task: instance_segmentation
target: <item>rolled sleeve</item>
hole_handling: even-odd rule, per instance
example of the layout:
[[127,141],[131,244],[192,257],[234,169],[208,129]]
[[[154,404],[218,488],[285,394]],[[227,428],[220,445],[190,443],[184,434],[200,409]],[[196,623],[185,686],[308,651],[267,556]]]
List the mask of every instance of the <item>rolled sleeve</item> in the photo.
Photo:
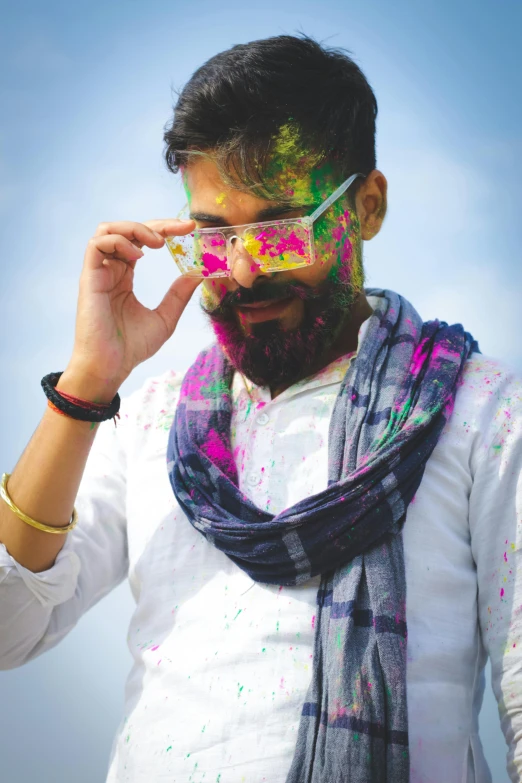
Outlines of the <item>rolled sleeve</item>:
[[129,417],[122,406],[122,425],[116,429],[111,421],[100,426],[88,460],[75,504],[78,514],[78,524],[71,532],[52,567],[40,573],[34,573],[21,565],[9,554],[4,545],[0,545],[0,669],[9,669],[20,666],[54,646],[74,627],[82,615],[122,581],[128,575],[128,556],[126,518],[126,484],[125,431],[129,424]]

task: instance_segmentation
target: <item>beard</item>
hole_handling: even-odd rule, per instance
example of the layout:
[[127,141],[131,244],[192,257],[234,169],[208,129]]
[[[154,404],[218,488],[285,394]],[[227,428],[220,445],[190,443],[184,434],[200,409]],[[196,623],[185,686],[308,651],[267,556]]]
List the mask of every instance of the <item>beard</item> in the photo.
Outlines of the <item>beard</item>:
[[[240,287],[235,291],[226,293],[219,305],[213,308],[201,304],[203,311],[209,318],[218,343],[234,368],[259,386],[268,386],[274,389],[290,386],[298,380],[306,377],[324,366],[324,360],[345,325],[349,321],[355,302],[362,290],[362,285],[354,286],[349,266],[339,265],[331,269],[326,279],[313,288],[296,282],[281,283],[263,280],[249,289]],[[303,301],[303,317],[295,329],[284,329],[278,319],[250,325],[250,333],[246,334],[241,324],[235,306],[285,298],[297,297]]]

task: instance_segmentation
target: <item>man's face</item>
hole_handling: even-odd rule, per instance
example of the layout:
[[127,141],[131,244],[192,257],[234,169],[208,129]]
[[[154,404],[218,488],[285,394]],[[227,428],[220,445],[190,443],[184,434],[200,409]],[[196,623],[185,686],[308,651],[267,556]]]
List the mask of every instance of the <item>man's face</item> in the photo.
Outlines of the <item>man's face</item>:
[[[342,196],[314,223],[315,264],[297,269],[269,273],[261,271],[240,241],[235,244],[231,275],[227,278],[205,279],[202,285],[202,305],[212,324],[217,340],[235,368],[259,385],[274,387],[287,386],[314,368],[332,345],[349,317],[354,302],[362,290],[364,280],[361,253],[360,228],[356,213],[349,207],[347,196]],[[223,182],[216,165],[210,158],[198,156],[192,159],[183,174],[191,212],[198,228],[240,225],[261,221],[299,217],[309,214],[341,184],[333,175],[329,166],[318,166],[302,157],[293,166],[276,157],[270,166],[271,183],[281,196],[270,200],[232,188]]]

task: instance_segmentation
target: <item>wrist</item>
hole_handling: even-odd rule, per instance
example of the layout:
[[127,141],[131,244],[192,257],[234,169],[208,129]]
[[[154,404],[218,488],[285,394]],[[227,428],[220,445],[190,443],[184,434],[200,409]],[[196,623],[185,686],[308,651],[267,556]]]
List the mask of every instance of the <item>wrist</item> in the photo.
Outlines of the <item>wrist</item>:
[[61,391],[89,402],[105,404],[109,404],[117,394],[120,384],[111,379],[102,379],[94,375],[78,365],[69,364],[60,378],[56,386],[56,391]]

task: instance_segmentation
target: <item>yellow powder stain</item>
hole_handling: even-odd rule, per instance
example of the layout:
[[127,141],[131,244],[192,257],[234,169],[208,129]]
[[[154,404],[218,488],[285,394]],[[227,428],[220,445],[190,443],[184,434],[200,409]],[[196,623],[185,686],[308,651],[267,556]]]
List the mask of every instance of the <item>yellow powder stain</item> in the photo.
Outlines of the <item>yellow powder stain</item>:
[[253,257],[260,257],[260,249],[262,244],[260,240],[258,240],[251,234],[246,233],[242,239],[245,250]]
[[218,195],[215,200],[218,205],[223,206],[224,209],[225,207],[225,203],[226,194],[224,193],[222,193]]
[[166,237],[166,243],[172,255],[178,255],[185,256],[185,251],[182,245],[178,242],[177,242],[172,238]]
[[302,155],[302,150],[299,144],[299,133],[297,127],[286,124],[280,127],[273,146],[274,152],[282,156],[294,156],[298,154]]

